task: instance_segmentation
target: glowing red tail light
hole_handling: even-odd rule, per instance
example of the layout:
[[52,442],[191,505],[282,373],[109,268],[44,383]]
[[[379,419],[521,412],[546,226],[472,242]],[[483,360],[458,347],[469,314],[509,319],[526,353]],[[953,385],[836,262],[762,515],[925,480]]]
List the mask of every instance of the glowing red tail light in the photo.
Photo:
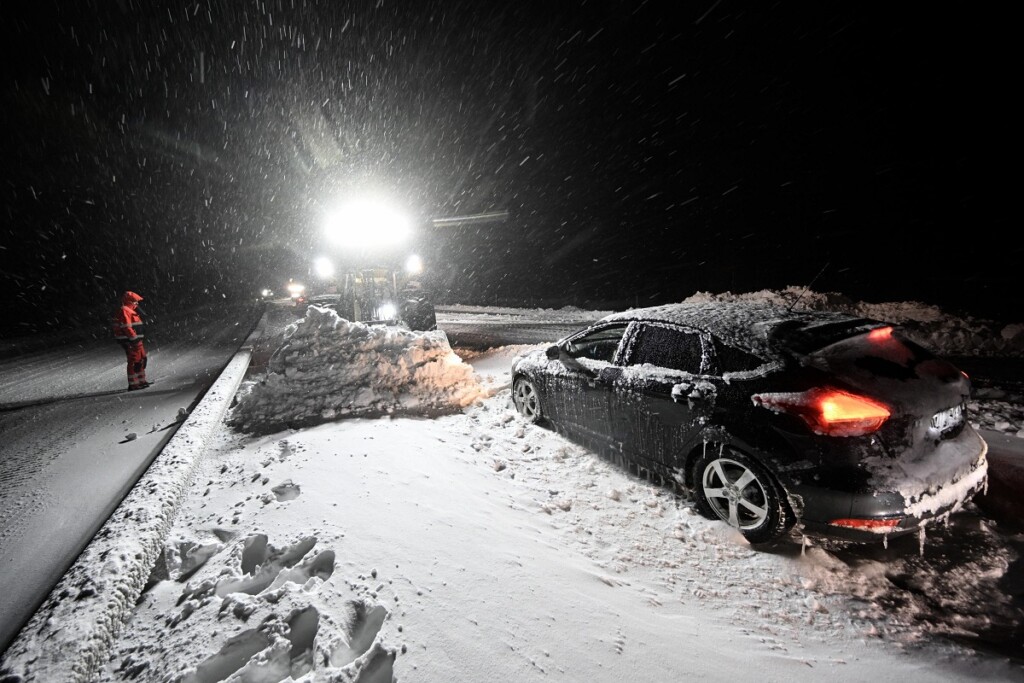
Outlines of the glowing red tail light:
[[893,333],[893,327],[882,327],[871,330],[867,335],[870,340],[876,341],[890,339]]
[[831,388],[815,388],[804,392],[782,393],[765,393],[752,396],[754,404],[776,412],[794,415],[802,418],[815,433],[831,436],[860,436],[877,431],[891,415],[891,411],[885,404],[864,396]]
[[898,527],[903,518],[884,519],[852,518],[842,518],[840,519],[834,519],[828,522],[832,526],[866,530],[878,533],[884,533],[889,532]]

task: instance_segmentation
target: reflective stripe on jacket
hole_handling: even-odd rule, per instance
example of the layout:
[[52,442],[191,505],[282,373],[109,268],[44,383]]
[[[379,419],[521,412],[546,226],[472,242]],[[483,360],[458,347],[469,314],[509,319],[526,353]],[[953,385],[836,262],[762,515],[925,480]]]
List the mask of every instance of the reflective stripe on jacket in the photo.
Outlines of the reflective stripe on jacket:
[[140,340],[144,338],[144,324],[141,318],[135,309],[130,306],[122,306],[115,317],[113,329],[115,339],[131,341]]

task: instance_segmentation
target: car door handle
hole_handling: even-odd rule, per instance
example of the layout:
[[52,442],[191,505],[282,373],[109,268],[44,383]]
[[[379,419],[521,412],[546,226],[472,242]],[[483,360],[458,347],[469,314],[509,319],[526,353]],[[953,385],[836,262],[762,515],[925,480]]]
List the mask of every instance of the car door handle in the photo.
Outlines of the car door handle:
[[672,400],[678,403],[684,400],[692,400],[692,396],[694,387],[691,383],[683,382],[673,386],[671,390],[671,396]]
[[709,403],[714,403],[715,395],[715,390],[707,384],[682,382],[673,386],[671,393],[672,400],[679,404],[686,403],[690,409],[694,409],[698,405],[703,405]]

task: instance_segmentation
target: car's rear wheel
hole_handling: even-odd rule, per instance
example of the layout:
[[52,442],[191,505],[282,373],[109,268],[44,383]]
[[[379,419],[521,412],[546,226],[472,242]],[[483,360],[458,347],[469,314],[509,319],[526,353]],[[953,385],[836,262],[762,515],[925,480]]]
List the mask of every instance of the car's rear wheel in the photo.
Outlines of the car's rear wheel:
[[693,471],[696,507],[699,512],[710,519],[719,519],[739,530],[750,543],[764,543],[772,541],[788,532],[796,522],[784,498],[781,488],[771,474],[759,463],[745,454],[729,449],[715,449],[698,458]]
[[512,392],[514,405],[520,414],[532,423],[537,424],[543,420],[544,416],[539,393],[535,384],[529,378],[520,376],[515,379]]

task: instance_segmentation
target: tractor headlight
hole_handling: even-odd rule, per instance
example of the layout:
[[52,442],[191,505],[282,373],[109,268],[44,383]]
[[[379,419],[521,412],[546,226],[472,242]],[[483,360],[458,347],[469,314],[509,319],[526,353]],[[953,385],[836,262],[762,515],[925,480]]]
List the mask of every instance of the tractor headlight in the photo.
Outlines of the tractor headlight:
[[413,254],[408,257],[405,264],[405,270],[408,275],[420,275],[423,271],[424,267],[422,259],[417,255]]
[[383,302],[378,309],[379,318],[383,320],[390,320],[396,318],[397,314],[397,310],[394,304],[389,302]]
[[327,279],[333,277],[335,271],[333,263],[326,257],[319,257],[314,262],[314,268],[317,275],[321,278]]

